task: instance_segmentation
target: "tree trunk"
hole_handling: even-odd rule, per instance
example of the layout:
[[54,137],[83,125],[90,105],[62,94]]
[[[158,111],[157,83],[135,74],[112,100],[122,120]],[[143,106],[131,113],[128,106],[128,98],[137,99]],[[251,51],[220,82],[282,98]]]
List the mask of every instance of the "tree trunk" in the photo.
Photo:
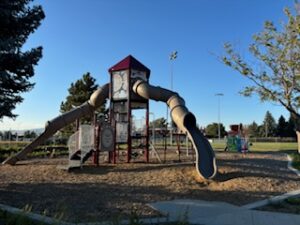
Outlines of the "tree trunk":
[[294,123],[294,127],[296,132],[298,147],[298,152],[300,155],[300,117],[298,117],[298,115],[292,112],[291,111],[291,116],[292,120]]
[[300,130],[296,130],[297,138],[298,148],[298,152],[300,155]]

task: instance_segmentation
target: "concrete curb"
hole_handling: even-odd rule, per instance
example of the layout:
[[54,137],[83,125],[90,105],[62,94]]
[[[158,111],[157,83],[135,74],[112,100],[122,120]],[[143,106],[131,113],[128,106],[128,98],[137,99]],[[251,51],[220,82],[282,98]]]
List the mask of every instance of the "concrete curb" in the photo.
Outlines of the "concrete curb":
[[300,195],[300,190],[297,190],[293,191],[286,193],[282,195],[272,197],[268,199],[263,200],[255,202],[241,206],[241,208],[250,209],[255,209],[259,207],[265,206],[265,205],[277,203],[282,201],[286,199],[291,197],[298,196]]

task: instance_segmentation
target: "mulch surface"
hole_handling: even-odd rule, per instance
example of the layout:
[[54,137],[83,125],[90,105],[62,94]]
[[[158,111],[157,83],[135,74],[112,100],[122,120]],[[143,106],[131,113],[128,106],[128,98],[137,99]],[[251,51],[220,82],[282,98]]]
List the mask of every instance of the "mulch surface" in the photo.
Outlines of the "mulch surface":
[[63,215],[64,220],[76,222],[101,221],[122,216],[127,217],[134,210],[142,217],[159,216],[158,212],[149,207],[147,203],[159,201],[178,199],[195,199],[213,201],[222,201],[238,205],[243,205],[300,188],[300,178],[295,174],[287,169],[287,160],[285,155],[280,153],[249,153],[245,154],[226,152],[217,152],[218,174],[213,180],[204,180],[198,177],[192,164],[192,155],[186,156],[182,154],[181,159],[182,163],[174,163],[177,158],[176,154],[167,155],[167,164],[162,164],[153,162],[148,164],[140,162],[132,163],[122,163],[114,165],[103,163],[98,167],[87,165],[82,169],[69,172],[57,168],[58,166],[67,164],[67,159],[62,158],[50,159],[34,159],[20,162],[15,166],[4,165],[0,166],[0,203],[22,208],[26,205],[32,206],[32,211],[56,217]]

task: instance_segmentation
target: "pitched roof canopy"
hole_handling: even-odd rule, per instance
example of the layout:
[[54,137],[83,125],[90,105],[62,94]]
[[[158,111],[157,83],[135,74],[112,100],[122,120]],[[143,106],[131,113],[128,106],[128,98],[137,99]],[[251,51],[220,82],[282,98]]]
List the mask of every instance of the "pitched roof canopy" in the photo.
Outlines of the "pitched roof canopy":
[[150,75],[150,69],[149,69],[136,59],[133,56],[129,55],[128,56],[110,68],[109,69],[108,71],[111,73],[111,72],[116,71],[127,69],[133,69],[141,71],[145,71],[148,79]]

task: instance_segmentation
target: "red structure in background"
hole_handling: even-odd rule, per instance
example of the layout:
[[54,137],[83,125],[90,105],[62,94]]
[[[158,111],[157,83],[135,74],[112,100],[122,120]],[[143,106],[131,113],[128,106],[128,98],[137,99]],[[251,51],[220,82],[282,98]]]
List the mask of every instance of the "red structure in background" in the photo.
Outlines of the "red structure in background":
[[242,124],[236,125],[235,123],[234,125],[230,125],[230,129],[232,130],[228,131],[228,134],[232,136],[235,135],[245,136],[243,134],[243,128]]
[[243,130],[243,125],[241,124],[238,125],[234,124],[235,125],[230,125],[230,129],[232,129],[226,133],[228,133],[226,146],[225,151],[229,150],[230,151],[247,152],[248,150],[248,143],[245,134]]

